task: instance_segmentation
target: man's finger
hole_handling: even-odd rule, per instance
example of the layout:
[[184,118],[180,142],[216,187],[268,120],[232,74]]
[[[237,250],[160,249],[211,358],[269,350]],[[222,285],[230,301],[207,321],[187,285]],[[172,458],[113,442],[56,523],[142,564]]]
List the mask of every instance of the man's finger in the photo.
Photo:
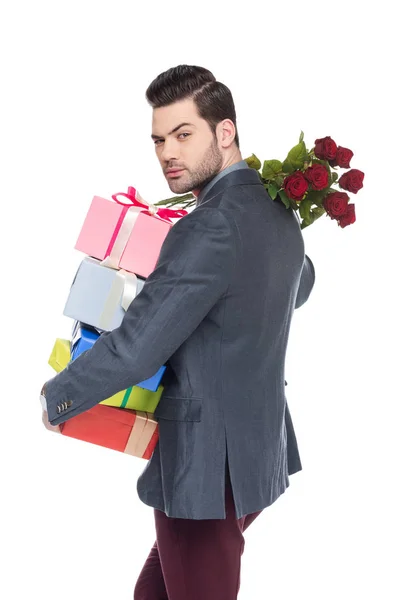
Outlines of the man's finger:
[[59,433],[61,433],[61,430],[59,425],[54,426],[49,423],[47,411],[42,411],[42,421],[46,428],[51,431]]

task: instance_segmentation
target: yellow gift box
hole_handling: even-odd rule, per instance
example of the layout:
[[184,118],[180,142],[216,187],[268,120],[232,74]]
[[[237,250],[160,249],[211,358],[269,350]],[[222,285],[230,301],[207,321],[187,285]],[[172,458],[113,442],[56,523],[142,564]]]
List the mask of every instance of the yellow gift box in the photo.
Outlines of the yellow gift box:
[[70,352],[70,341],[63,339],[57,339],[53,347],[48,363],[57,373],[61,372],[65,368],[69,362],[71,357]]
[[[133,386],[116,394],[100,403],[105,405],[141,411],[150,413],[154,413],[164,389],[160,384],[156,392],[151,391],[137,386]],[[48,363],[57,372],[61,372],[67,366],[71,359],[70,348],[70,341],[68,340],[57,338],[53,347]]]

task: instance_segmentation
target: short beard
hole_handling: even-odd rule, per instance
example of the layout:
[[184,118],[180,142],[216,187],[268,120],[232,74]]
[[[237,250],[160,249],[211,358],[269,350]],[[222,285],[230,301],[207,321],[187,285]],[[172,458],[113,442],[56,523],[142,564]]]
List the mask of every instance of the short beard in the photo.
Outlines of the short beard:
[[192,173],[188,171],[187,172],[189,179],[181,182],[171,180],[169,184],[172,191],[178,194],[184,194],[193,190],[200,190],[212,180],[221,169],[223,162],[223,157],[218,147],[216,138],[213,135],[213,140],[205,152],[200,163],[196,168],[196,172]]

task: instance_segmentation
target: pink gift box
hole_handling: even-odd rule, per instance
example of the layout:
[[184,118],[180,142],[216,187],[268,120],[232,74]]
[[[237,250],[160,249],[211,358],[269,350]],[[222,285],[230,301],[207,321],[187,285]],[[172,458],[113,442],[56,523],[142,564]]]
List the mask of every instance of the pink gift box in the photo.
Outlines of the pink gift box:
[[140,213],[138,217],[133,231],[126,245],[125,250],[120,261],[120,268],[124,269],[146,278],[154,269],[160,253],[161,247],[172,225],[160,220],[155,217]]
[[145,278],[154,270],[163,242],[173,224],[142,212],[145,208],[140,203],[125,205],[98,196],[94,196],[74,248],[101,261],[106,260],[106,265],[117,269],[120,268]]

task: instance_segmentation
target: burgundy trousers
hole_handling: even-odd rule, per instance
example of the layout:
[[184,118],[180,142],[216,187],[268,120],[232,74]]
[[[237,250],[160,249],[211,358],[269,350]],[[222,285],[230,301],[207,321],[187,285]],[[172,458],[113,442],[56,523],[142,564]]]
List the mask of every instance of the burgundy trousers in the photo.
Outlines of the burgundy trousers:
[[156,530],[156,540],[136,583],[133,600],[236,600],[239,591],[241,558],[245,544],[243,533],[262,511],[250,514],[237,520],[229,475],[227,471],[225,497],[226,519],[199,520],[181,519],[167,517],[164,512],[154,509]]

